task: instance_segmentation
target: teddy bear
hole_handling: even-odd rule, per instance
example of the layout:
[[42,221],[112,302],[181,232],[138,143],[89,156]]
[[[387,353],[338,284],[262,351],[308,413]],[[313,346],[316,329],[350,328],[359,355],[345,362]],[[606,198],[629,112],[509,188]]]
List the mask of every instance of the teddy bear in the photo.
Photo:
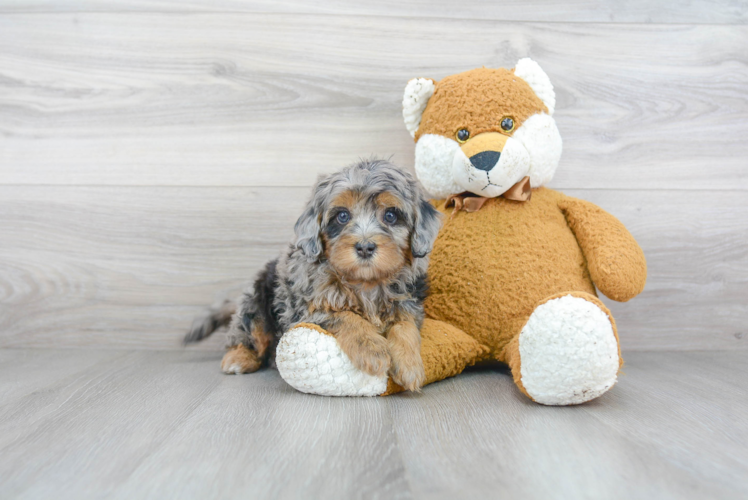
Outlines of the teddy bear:
[[[573,405],[596,399],[615,385],[622,360],[616,323],[609,310],[597,297],[596,288],[612,300],[626,302],[644,290],[647,263],[639,245],[619,220],[593,204],[545,187],[558,168],[563,144],[554,119],[555,93],[549,78],[536,62],[525,57],[511,69],[478,68],[436,80],[417,78],[407,83],[403,100],[403,120],[415,143],[415,172],[446,220],[431,250],[429,269],[430,291],[426,300],[421,349],[427,384],[456,375],[477,362],[499,362],[508,365],[518,390],[537,403],[548,405]],[[373,377],[354,368],[331,335],[316,325],[302,324],[285,333],[276,351],[276,363],[283,379],[300,391],[324,395],[389,395],[403,390],[385,376]]]

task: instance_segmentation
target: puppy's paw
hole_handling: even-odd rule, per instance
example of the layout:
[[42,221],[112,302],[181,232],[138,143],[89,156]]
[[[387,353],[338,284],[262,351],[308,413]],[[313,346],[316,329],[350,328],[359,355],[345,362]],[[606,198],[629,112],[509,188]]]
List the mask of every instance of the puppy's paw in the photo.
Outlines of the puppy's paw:
[[407,390],[419,392],[425,381],[425,373],[423,363],[419,354],[402,355],[398,356],[393,351],[392,356],[392,366],[389,372],[391,379],[396,383]]
[[387,342],[385,338],[377,335],[372,335],[364,337],[359,337],[352,341],[346,342],[341,342],[340,347],[349,358],[354,366],[358,369],[370,375],[378,377],[386,374],[390,368],[391,364],[391,359]]
[[231,348],[224,356],[221,365],[221,370],[227,374],[243,374],[257,371],[262,365],[261,361],[256,354],[245,346],[241,344]]
[[342,349],[340,344],[333,335],[316,325],[308,324],[301,324],[284,333],[278,344],[275,360],[280,374],[289,385],[302,392],[328,396],[380,396],[386,391],[388,382],[387,376],[374,377],[356,368]]

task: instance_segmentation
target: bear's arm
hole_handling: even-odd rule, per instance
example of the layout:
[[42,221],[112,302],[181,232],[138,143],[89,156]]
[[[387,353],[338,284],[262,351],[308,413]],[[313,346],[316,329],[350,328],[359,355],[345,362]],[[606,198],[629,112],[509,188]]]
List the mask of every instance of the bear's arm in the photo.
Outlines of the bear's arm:
[[642,250],[631,234],[619,220],[599,207],[587,201],[565,196],[558,204],[565,216],[567,223],[575,235],[585,257],[592,280],[601,292],[611,299],[622,302],[627,301],[639,294],[644,288],[647,273],[646,260]]

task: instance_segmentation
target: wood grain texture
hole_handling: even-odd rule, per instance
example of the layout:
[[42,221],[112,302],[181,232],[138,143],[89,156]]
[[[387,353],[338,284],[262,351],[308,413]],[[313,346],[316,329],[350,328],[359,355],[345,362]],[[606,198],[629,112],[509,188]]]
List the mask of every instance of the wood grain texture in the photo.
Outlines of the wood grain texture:
[[[276,189],[257,191],[245,188],[57,188],[1,187],[4,218],[0,219],[0,239],[6,242],[0,249],[0,291],[0,331],[3,345],[97,345],[108,337],[123,347],[175,348],[195,315],[211,302],[238,295],[267,260],[273,259],[292,238],[292,228],[309,192],[307,188]],[[221,342],[206,345],[216,348]]]
[[748,5],[738,0],[717,0],[652,2],[645,0],[606,0],[602,1],[582,0],[559,2],[513,0],[498,2],[483,0],[459,3],[449,0],[419,0],[406,2],[391,0],[375,2],[353,2],[341,0],[289,1],[253,0],[220,0],[216,1],[196,0],[181,1],[169,0],[146,1],[124,0],[68,0],[64,2],[49,0],[3,0],[0,4],[0,13],[46,12],[231,12],[348,15],[375,16],[401,16],[418,18],[440,17],[455,19],[486,19],[507,21],[586,22],[631,23],[688,23],[745,24],[748,20]]
[[52,373],[57,380],[70,378],[92,369],[97,363],[105,363],[126,355],[126,351],[115,351],[101,352],[94,356],[84,350],[69,350],[62,353],[52,349],[43,349],[38,351],[20,350],[0,350],[0,400],[6,410],[19,398],[27,395],[48,384]]
[[[192,319],[213,301],[237,295],[266,261],[274,257],[292,238],[292,227],[310,191],[306,188],[177,188],[0,186],[0,334],[0,347],[89,346],[175,348]],[[614,310],[624,350],[675,349],[748,349],[748,333],[745,323],[748,294],[748,209],[743,192],[693,192],[568,190],[567,194],[594,202],[619,218],[639,241],[648,259],[649,275],[644,293],[627,304],[605,301]],[[199,349],[221,349],[223,336],[217,335]]]
[[204,498],[429,498],[581,498],[736,499],[748,496],[748,421],[748,392],[742,382],[748,375],[743,352],[631,353],[618,385],[596,401],[576,407],[542,407],[531,402],[516,390],[509,375],[503,371],[475,370],[425,388],[422,394],[405,394],[382,398],[326,398],[299,394],[284,383],[274,369],[245,376],[224,376],[218,371],[219,353],[84,350],[89,359],[78,367],[78,359],[49,365],[50,353],[63,355],[68,351],[38,350],[0,350],[0,360],[12,360],[19,373],[36,371],[47,376],[26,385],[26,393],[0,405],[0,498]]
[[[732,386],[721,391],[723,381],[714,376],[716,364],[728,363],[733,382],[747,371],[739,353],[712,353],[630,353],[618,385],[602,398],[578,407],[555,408],[539,406],[520,396],[507,374],[472,372],[436,386],[432,390],[444,393],[430,405],[422,398],[410,394],[391,400],[401,454],[409,469],[414,496],[429,498],[462,498],[465,483],[475,498],[649,498],[676,499],[702,495],[714,498],[738,498],[746,494],[748,428],[739,415],[747,400],[745,387]],[[693,390],[698,384],[710,387]]]
[[[200,354],[185,358],[184,353],[131,352],[124,357],[102,360],[93,367],[85,370],[85,376],[56,377],[56,372],[47,371],[49,378],[42,390],[4,407],[5,413],[0,419],[0,446],[5,474],[0,474],[0,487],[4,498],[43,498],[62,496],[68,498],[83,498],[71,492],[75,485],[82,484],[104,496],[120,481],[128,476],[214,389],[221,380],[207,371],[194,369]],[[43,366],[28,365],[27,369],[44,370]],[[15,468],[14,473],[7,474],[9,465]],[[99,354],[92,350],[89,356],[96,358]],[[48,477],[45,481],[38,481],[39,476]]]
[[[119,185],[309,186],[318,175],[370,154],[390,156],[408,168],[412,164],[413,144],[401,123],[401,92],[408,79],[421,75],[437,78],[479,66],[512,66],[520,57],[531,56],[542,65],[558,89],[557,119],[566,147],[554,185],[561,188],[674,189],[748,189],[745,169],[748,152],[748,40],[748,26],[578,23],[525,23],[464,19],[249,13],[200,14],[116,13],[9,14],[0,16],[0,182],[10,184]],[[727,11],[743,12],[744,4],[726,4]]]

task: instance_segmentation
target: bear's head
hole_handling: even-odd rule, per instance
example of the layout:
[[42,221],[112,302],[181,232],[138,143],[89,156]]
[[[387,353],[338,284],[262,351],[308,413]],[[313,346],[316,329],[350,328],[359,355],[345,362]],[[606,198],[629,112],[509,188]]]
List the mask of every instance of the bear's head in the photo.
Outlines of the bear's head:
[[551,181],[560,160],[562,141],[554,120],[555,93],[548,77],[534,60],[520,59],[513,70],[480,68],[447,77],[438,82],[424,78],[413,79],[406,86],[403,101],[403,116],[407,128],[416,141],[415,169],[419,180],[432,195],[439,198],[468,191],[483,197],[498,197],[527,176],[533,189]]

